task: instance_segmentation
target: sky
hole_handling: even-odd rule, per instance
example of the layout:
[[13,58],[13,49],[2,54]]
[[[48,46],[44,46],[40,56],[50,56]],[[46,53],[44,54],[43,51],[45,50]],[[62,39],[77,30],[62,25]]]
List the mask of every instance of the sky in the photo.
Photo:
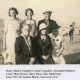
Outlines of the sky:
[[51,19],[56,20],[56,21],[59,25],[63,27],[67,27],[74,21],[76,22],[76,26],[78,26],[79,28],[80,24],[80,8],[79,10],[80,6],[80,0],[0,0],[0,11],[1,9],[0,14],[0,18],[5,19],[9,18],[8,17],[8,9],[11,7],[16,7],[18,9],[19,13],[18,17],[22,19],[26,18],[25,17],[25,9],[28,8],[32,8],[34,10],[34,14],[33,18],[38,21],[39,20],[43,19],[44,18],[43,13],[43,12],[47,10],[51,10],[53,12],[51,18]]

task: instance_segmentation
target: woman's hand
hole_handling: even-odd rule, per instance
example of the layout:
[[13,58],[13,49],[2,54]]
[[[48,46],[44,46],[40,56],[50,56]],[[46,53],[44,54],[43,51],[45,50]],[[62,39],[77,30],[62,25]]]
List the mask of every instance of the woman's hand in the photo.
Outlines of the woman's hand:
[[60,53],[58,53],[57,52],[56,57],[59,57],[60,55]]
[[33,57],[31,57],[29,63],[30,64],[34,64],[35,60],[35,58]]

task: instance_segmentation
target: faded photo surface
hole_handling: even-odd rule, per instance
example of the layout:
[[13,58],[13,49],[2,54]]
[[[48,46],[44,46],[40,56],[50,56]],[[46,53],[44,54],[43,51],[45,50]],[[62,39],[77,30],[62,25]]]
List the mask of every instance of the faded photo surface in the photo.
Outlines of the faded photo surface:
[[79,64],[80,62],[80,8],[80,0],[0,0],[0,65],[8,65],[27,64],[66,64]]

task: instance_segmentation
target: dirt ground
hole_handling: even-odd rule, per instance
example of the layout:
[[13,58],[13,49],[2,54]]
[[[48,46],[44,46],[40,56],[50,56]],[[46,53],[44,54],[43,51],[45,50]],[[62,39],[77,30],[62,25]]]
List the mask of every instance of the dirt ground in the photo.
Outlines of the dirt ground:
[[69,40],[69,36],[65,36],[64,39],[64,49],[63,54],[67,65],[68,64],[79,64],[80,62],[80,35],[74,35],[74,40],[72,45],[70,45]]

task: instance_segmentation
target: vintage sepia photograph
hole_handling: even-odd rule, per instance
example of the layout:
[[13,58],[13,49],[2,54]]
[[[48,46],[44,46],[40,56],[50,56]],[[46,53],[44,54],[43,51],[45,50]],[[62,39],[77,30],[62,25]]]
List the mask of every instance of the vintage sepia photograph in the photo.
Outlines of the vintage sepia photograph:
[[0,0],[0,40],[0,65],[42,65],[49,64],[53,65],[60,64],[60,65],[65,64],[80,64],[80,0]]

